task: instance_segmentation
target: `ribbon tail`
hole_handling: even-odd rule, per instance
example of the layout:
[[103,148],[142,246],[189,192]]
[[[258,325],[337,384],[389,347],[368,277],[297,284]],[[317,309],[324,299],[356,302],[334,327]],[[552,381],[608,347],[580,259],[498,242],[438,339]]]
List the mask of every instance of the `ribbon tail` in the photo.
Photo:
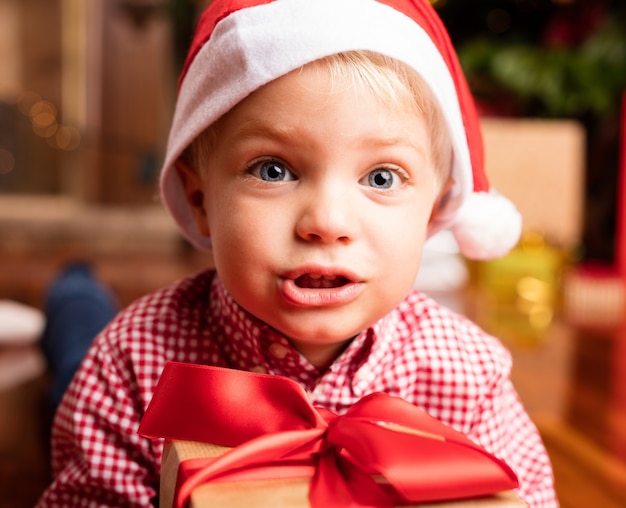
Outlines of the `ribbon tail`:
[[391,496],[381,487],[371,475],[363,471],[348,459],[339,455],[332,449],[321,455],[310,487],[309,496],[310,503],[312,508],[367,508],[371,507],[382,508],[391,508],[395,506]]
[[234,448],[217,458],[182,482],[176,494],[175,504],[176,508],[184,508],[194,489],[202,484],[218,478],[236,474],[243,471],[254,469],[269,470],[268,477],[274,476],[271,471],[273,466],[287,463],[312,464],[311,455],[315,453],[320,445],[320,437],[326,429],[309,429],[300,431],[288,431],[275,434],[271,434],[254,439]]
[[322,454],[319,459],[318,466],[312,479],[309,492],[309,499],[312,508],[340,508],[353,507],[357,506],[351,491],[340,472],[334,453],[327,452]]

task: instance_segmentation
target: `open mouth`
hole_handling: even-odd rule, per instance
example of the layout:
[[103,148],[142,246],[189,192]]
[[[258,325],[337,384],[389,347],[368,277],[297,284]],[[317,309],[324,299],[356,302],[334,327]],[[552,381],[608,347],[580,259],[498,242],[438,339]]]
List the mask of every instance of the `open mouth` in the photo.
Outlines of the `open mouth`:
[[343,276],[331,275],[309,274],[305,274],[296,278],[295,281],[296,286],[300,288],[321,289],[342,287],[351,282],[349,279]]
[[335,270],[333,274],[330,269],[314,267],[293,271],[281,278],[280,291],[284,299],[291,305],[302,307],[331,307],[349,304],[362,294],[366,286],[364,282],[360,281],[357,275],[352,276],[347,272]]

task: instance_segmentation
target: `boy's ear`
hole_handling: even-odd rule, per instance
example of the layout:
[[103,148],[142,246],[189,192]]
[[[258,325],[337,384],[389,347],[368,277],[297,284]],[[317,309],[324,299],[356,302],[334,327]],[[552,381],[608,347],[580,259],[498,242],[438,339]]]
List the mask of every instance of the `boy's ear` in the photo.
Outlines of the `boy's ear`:
[[210,232],[208,223],[208,219],[204,203],[205,193],[202,179],[196,170],[192,168],[184,161],[179,159],[175,163],[176,170],[184,189],[186,199],[192,211],[197,229],[203,236],[210,237]]
[[453,186],[455,182],[454,178],[450,176],[441,186],[439,193],[434,202],[428,224],[430,226],[436,215],[443,199],[449,191]]

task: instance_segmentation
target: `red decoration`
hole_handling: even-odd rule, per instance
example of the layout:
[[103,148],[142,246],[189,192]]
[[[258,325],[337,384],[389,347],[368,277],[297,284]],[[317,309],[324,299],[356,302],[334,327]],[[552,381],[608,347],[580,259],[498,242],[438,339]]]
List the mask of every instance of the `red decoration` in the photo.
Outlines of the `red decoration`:
[[626,281],[626,90],[622,96],[620,123],[619,154],[618,187],[617,198],[617,209],[615,251],[615,256],[616,260],[615,265],[619,275]]
[[245,478],[279,478],[312,475],[309,497],[312,507],[384,506],[485,496],[518,487],[517,478],[509,467],[461,434],[401,399],[381,393],[371,394],[354,405],[345,415],[339,416],[310,404],[301,386],[287,378],[220,368],[172,362],[167,364],[139,429],[141,435],[176,440],[204,441],[235,448],[220,457],[207,459],[200,465],[197,459],[189,462],[190,474],[178,488],[176,507],[183,508],[194,487],[209,481],[234,481]]

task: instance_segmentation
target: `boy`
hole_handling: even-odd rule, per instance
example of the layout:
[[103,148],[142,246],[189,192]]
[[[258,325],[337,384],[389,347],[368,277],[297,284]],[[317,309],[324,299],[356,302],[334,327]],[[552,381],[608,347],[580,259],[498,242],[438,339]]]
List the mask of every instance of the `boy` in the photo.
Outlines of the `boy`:
[[57,413],[53,438],[54,483],[41,500],[40,506],[146,506],[157,496],[161,444],[138,437],[136,430],[166,361],[173,360],[285,375],[302,384],[314,404],[340,413],[369,392],[383,391],[404,398],[462,432],[508,462],[520,477],[519,495],[534,507],[556,507],[549,462],[537,433],[520,404],[509,380],[510,356],[499,343],[471,323],[411,289],[418,270],[422,246],[429,234],[451,227],[464,254],[483,259],[501,255],[516,243],[520,228],[519,215],[507,200],[490,191],[483,175],[478,120],[445,30],[427,2],[404,0],[214,0],[201,18],[183,74],[162,179],[163,200],[186,236],[195,246],[212,251],[216,268],[149,295],[122,312],[95,341]]

